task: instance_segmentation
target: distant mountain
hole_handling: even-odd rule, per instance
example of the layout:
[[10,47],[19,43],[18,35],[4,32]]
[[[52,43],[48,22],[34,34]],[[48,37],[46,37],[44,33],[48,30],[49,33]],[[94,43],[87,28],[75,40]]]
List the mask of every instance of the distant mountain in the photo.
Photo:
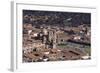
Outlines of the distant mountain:
[[[81,13],[77,12],[79,13],[71,12],[63,12],[49,11],[41,11],[27,10],[23,10],[23,23],[30,23],[34,25],[43,25],[41,24],[50,25],[65,26],[67,26],[69,24],[71,26],[78,26],[82,24],[86,24],[90,25],[91,23],[91,14],[89,13]],[[25,19],[26,14],[27,16]]]

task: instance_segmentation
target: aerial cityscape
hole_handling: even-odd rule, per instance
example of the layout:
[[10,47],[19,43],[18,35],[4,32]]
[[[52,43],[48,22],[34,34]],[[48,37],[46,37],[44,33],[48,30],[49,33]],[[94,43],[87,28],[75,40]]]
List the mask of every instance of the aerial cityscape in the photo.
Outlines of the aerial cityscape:
[[52,11],[48,11],[30,10],[23,10],[23,17],[22,22],[23,20],[23,25],[22,30],[23,28],[22,45],[22,61],[23,63],[30,62],[41,62],[56,61],[60,61],[77,60],[90,60],[91,58],[91,13],[86,13],[74,12],[70,12]]

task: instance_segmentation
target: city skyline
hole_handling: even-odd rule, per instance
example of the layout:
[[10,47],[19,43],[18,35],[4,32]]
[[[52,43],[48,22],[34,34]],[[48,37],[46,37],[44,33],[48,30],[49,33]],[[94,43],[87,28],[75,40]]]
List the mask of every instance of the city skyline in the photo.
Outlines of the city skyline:
[[22,61],[25,62],[40,62],[55,61],[59,61],[76,60],[87,60],[91,59],[91,13],[85,13],[73,12],[69,12],[45,11],[27,10],[23,10],[23,41],[23,45],[22,49],[23,53],[22,55],[23,57]]

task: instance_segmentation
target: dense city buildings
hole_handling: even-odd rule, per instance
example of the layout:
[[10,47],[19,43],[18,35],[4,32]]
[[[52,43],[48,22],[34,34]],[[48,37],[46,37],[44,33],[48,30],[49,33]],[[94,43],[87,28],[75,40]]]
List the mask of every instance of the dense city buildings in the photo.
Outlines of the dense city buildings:
[[54,61],[58,61],[75,60],[86,60],[91,59],[91,14],[89,13],[81,13],[63,12],[45,11],[39,11],[27,10],[23,10],[23,46],[22,50],[23,52],[23,62],[39,62]]

